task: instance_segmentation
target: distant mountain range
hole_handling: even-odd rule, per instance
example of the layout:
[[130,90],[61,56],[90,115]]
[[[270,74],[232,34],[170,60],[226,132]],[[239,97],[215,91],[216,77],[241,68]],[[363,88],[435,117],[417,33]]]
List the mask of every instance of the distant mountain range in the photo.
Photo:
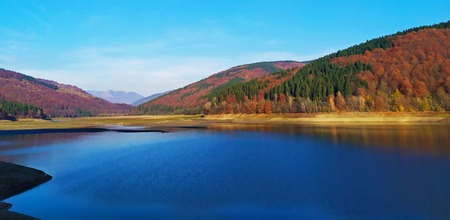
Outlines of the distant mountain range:
[[[102,99],[93,96],[79,88],[74,86],[62,84],[52,81],[43,79],[39,79],[16,72],[3,69],[0,69],[0,98],[5,104],[0,106],[3,113],[11,115],[17,115],[17,111],[26,112],[26,109],[33,107],[42,109],[44,113],[52,117],[66,117],[91,116],[105,114],[126,114],[132,106],[124,104],[114,104]],[[5,106],[8,107],[6,112]]]
[[120,103],[131,104],[140,99],[144,98],[145,97],[135,92],[117,91],[112,90],[104,91],[87,90],[88,93],[96,97],[104,99],[112,103]]
[[277,113],[300,112],[379,111],[450,111],[450,20],[439,24],[408,29],[392,35],[381,37],[356,45],[321,58],[304,63],[292,62],[267,62],[242,65],[214,74],[207,78],[174,91],[136,107],[131,114],[214,113]]
[[133,106],[137,106],[152,100],[157,98],[170,92],[172,91],[168,91],[166,92],[158,93],[145,97],[142,98],[136,101],[131,104]]

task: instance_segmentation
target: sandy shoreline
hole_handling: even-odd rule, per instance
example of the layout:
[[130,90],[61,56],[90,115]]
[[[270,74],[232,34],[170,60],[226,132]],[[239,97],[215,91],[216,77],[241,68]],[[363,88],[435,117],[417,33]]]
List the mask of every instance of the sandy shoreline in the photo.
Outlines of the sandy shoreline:
[[450,113],[321,113],[319,114],[281,114],[259,115],[214,115],[205,117],[208,119],[215,122],[226,121],[232,123],[249,123],[278,124],[322,124],[320,125],[329,124],[380,124],[415,123],[437,123],[450,124]]
[[[209,127],[224,124],[317,124],[321,125],[332,124],[395,124],[427,124],[431,123],[450,124],[450,112],[434,113],[330,113],[308,114],[233,114],[211,115],[204,116],[198,115],[193,116],[181,115],[141,116],[88,117],[84,118],[59,118],[51,120],[21,119],[15,122],[5,121],[0,121],[0,133],[7,133],[13,131],[24,130],[49,133],[50,132],[76,132],[76,129],[84,129],[85,132],[92,132],[109,130],[120,131],[119,127],[127,127],[134,126],[138,128],[133,131],[151,131],[158,132],[170,131],[177,128],[188,128]],[[127,130],[122,130],[122,132],[127,132]]]

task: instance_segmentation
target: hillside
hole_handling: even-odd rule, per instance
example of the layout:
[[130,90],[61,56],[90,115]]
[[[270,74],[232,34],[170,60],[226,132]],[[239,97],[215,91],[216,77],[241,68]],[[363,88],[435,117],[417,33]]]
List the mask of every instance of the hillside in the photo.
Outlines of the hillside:
[[88,93],[96,97],[104,99],[112,103],[118,103],[131,104],[138,100],[139,100],[145,97],[135,92],[117,91],[111,90],[105,91],[87,90]]
[[258,77],[263,77],[269,75],[274,72],[281,70],[303,67],[305,64],[299,62],[289,61],[282,61],[278,62],[265,62],[243,65],[234,67],[227,70],[216,73],[207,78],[186,86],[143,104],[134,109],[133,114],[155,114],[178,113],[199,113],[203,111],[203,107],[208,100],[208,95],[219,88],[228,86],[242,82],[247,82]]
[[42,109],[44,113],[51,117],[66,117],[87,116],[103,114],[126,114],[129,110],[131,106],[123,104],[113,104],[103,99],[97,98],[74,86],[62,84],[44,79],[39,79],[19,73],[3,69],[0,69],[0,98],[14,103],[15,102],[38,107]]
[[8,101],[2,97],[0,100],[0,120],[7,120],[16,121],[17,117],[28,118],[38,118],[45,119],[48,117],[46,116],[41,108],[33,105],[18,102]]
[[236,80],[228,77],[227,82],[208,90],[196,90],[202,85],[210,85],[204,80],[188,86],[183,89],[184,93],[172,93],[173,99],[163,99],[147,104],[147,109],[142,108],[145,113],[174,112],[183,112],[181,108],[174,109],[167,106],[175,106],[177,101],[183,103],[182,107],[203,105],[203,113],[248,113],[335,112],[357,111],[368,112],[381,112],[450,111],[450,21],[439,24],[414,28],[391,35],[377,38],[348,48],[310,62],[305,66],[299,69],[276,72],[270,75],[256,76],[251,80]]
[[450,31],[450,21],[434,25],[414,28],[388,36],[377,38],[324,57],[312,62],[298,72],[293,78],[286,81],[266,94],[274,106],[273,112],[312,112],[335,111],[394,111],[398,112],[407,111],[450,111]]

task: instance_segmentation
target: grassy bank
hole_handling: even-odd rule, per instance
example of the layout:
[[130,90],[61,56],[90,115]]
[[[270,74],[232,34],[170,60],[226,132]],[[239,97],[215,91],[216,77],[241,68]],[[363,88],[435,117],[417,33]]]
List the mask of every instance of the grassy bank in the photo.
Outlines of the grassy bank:
[[307,114],[255,114],[251,115],[245,114],[235,114],[209,115],[205,117],[198,115],[192,116],[186,115],[136,116],[93,117],[79,118],[57,118],[52,120],[24,119],[15,122],[7,121],[0,121],[0,130],[20,130],[43,129],[85,128],[92,128],[110,126],[133,126],[156,127],[174,127],[197,126],[207,126],[217,124],[231,123],[238,124],[356,124],[360,123],[365,124],[384,124],[407,123],[450,123],[450,112],[442,113],[329,113]]
[[172,115],[166,115],[162,116],[124,116],[102,117],[65,118],[56,118],[51,120],[29,119],[20,119],[17,121],[0,121],[0,130],[21,130],[44,129],[60,129],[83,128],[93,128],[109,126],[135,126],[158,127],[183,126],[188,126],[200,124],[204,124],[205,123],[200,116]]

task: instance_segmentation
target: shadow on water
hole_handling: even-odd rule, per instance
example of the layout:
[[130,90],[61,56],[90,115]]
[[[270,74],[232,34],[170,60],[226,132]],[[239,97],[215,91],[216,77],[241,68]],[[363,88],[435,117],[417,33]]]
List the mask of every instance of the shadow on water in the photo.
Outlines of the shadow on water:
[[79,141],[91,136],[96,135],[93,133],[39,133],[35,134],[26,134],[4,135],[0,135],[0,160],[9,162],[14,163],[21,162],[16,160],[16,155],[23,155],[27,157],[35,157],[39,158],[41,156],[45,158],[46,152],[52,147],[57,147],[60,145],[69,144],[75,141]]
[[0,150],[13,150],[24,149],[32,146],[35,147],[54,144],[57,143],[71,141],[87,136],[92,135],[91,133],[45,133],[43,134],[26,134],[4,135],[0,136]]
[[[0,160],[12,162],[8,155],[13,154],[20,154],[33,153],[35,156],[45,149],[40,146],[51,146],[60,144],[69,143],[76,141],[80,141],[91,136],[95,136],[96,133],[112,132],[123,133],[166,133],[170,131],[165,130],[156,128],[157,129],[143,127],[123,126],[108,126],[110,127],[96,128],[80,128],[58,129],[45,129],[23,130],[0,130]],[[171,128],[170,132],[171,132],[176,130]]]

